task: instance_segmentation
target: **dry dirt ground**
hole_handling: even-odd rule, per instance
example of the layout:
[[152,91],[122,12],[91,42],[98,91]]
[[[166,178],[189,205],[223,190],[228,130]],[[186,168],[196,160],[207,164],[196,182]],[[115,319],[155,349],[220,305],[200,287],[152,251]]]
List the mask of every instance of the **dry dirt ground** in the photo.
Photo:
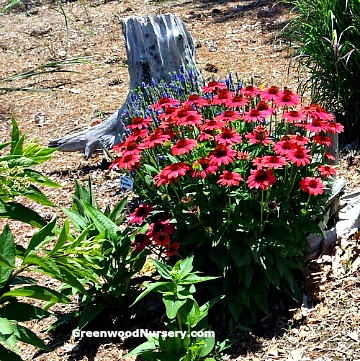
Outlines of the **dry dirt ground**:
[[[246,83],[253,79],[256,84],[287,86],[296,90],[298,73],[295,68],[290,66],[291,57],[287,46],[278,39],[279,32],[286,24],[291,15],[291,9],[274,0],[234,1],[197,0],[189,1],[163,1],[131,0],[127,1],[85,0],[71,1],[23,0],[21,5],[0,16],[0,87],[38,88],[43,92],[0,92],[0,142],[8,139],[12,116],[16,117],[22,131],[26,133],[29,139],[36,138],[44,145],[53,138],[93,125],[115,111],[127,97],[129,79],[126,64],[126,56],[121,29],[121,18],[171,12],[180,16],[192,34],[197,44],[197,63],[206,78],[211,77],[211,71],[217,70],[217,75],[224,77],[228,71],[237,71]],[[360,311],[359,234],[345,240],[312,262],[309,268],[311,285],[315,290],[314,307],[310,309],[294,309],[289,312],[290,316],[272,315],[262,321],[262,334],[240,333],[235,335],[236,345],[229,356],[230,360],[350,360],[360,360],[359,340],[360,334]],[[104,204],[117,202],[121,197],[117,175],[100,168],[101,157],[97,156],[87,161],[78,153],[55,153],[52,160],[39,169],[64,187],[59,191],[47,193],[58,206],[70,206],[75,177],[83,182],[90,176],[98,200]],[[33,348],[21,345],[24,360],[105,360],[118,360],[124,353],[119,340],[103,340],[99,346],[86,342],[81,345],[66,335],[58,335],[51,354],[37,354]],[[3,79],[53,61],[86,57],[89,62],[65,68],[78,72],[45,74],[23,80],[7,82]],[[341,159],[341,174],[346,176],[349,187],[358,185],[360,175],[358,163],[353,161],[351,167],[347,169],[347,160]],[[19,243],[26,243],[31,235],[31,229],[12,221],[11,227]],[[45,331],[48,324],[40,322],[30,327],[46,340],[50,337]],[[6,0],[0,0],[0,9],[6,6]]]

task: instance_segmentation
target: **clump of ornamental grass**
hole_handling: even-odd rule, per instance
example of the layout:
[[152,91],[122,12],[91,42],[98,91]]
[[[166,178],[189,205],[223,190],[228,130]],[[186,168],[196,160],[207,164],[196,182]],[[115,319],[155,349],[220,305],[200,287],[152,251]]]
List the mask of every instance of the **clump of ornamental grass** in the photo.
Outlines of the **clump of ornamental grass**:
[[343,131],[343,126],[336,122],[333,115],[317,104],[302,106],[298,95],[292,91],[274,86],[264,89],[253,86],[232,86],[232,82],[211,81],[198,92],[193,92],[182,101],[166,93],[142,113],[138,113],[127,126],[127,138],[113,149],[118,154],[111,167],[132,178],[135,185],[134,190],[143,202],[131,216],[131,222],[137,224],[150,223],[147,232],[134,240],[133,247],[137,249],[151,248],[170,257],[169,264],[175,258],[184,258],[194,253],[194,268],[208,275],[219,277],[198,290],[203,297],[226,295],[220,307],[214,308],[213,317],[219,321],[229,321],[232,327],[239,323],[250,324],[268,312],[270,307],[285,294],[296,300],[301,298],[299,275],[302,271],[308,233],[322,233],[313,218],[321,217],[327,192],[336,169],[328,163],[334,159],[328,152],[332,135]]

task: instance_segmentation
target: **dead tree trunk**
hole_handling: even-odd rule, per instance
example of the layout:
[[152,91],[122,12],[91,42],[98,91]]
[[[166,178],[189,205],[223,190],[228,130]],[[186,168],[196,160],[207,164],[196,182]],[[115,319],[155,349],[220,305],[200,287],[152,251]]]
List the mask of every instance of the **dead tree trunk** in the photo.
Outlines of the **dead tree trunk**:
[[[194,69],[200,74],[196,65],[194,39],[179,17],[172,14],[167,14],[154,17],[149,16],[128,18],[123,20],[122,25],[128,61],[128,67],[130,78],[130,92],[143,84],[149,84],[153,80],[158,81],[162,80],[169,81],[171,73],[178,72],[181,67]],[[49,147],[59,147],[59,151],[84,151],[85,157],[89,157],[96,151],[103,148],[108,149],[120,142],[124,131],[124,124],[122,120],[122,115],[127,106],[129,96],[120,109],[100,124],[84,131],[49,141]]]

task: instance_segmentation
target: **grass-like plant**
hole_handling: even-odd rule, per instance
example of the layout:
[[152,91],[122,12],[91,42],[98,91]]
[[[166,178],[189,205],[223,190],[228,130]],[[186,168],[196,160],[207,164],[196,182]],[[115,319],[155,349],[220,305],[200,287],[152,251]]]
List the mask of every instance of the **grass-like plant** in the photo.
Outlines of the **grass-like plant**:
[[306,0],[285,0],[285,2],[294,5],[294,17],[284,30],[283,37],[289,41],[294,53],[294,60],[299,66],[300,92],[310,89],[312,101],[317,102],[336,114],[338,118],[346,127],[345,135],[351,138],[359,138],[360,104],[359,100],[360,90],[360,84],[358,80],[360,73],[360,5],[358,0],[322,0],[318,1]]

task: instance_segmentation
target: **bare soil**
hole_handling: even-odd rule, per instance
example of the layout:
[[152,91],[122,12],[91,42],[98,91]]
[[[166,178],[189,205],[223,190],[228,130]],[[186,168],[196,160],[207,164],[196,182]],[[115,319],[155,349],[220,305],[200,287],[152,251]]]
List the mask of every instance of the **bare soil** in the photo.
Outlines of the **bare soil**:
[[[14,116],[29,139],[36,138],[45,146],[50,138],[57,138],[71,132],[91,126],[103,120],[122,105],[128,92],[129,77],[127,72],[125,47],[121,31],[121,18],[171,12],[180,16],[192,34],[197,44],[197,63],[206,79],[214,76],[225,77],[228,71],[235,72],[247,83],[286,86],[296,91],[299,74],[292,65],[290,50],[279,38],[279,34],[292,15],[290,8],[274,0],[217,1],[213,0],[167,1],[156,2],[144,0],[114,1],[86,0],[72,1],[24,0],[21,5],[0,16],[0,87],[37,88],[39,92],[22,91],[0,92],[0,142],[8,139],[11,129],[11,117]],[[283,312],[274,312],[259,325],[260,333],[234,333],[235,345],[229,352],[229,360],[346,360],[353,361],[360,360],[359,340],[360,334],[360,234],[355,234],[351,239],[337,242],[332,249],[328,249],[309,265],[309,287],[314,294],[313,307],[290,310],[285,317]],[[91,178],[96,196],[101,204],[115,203],[122,198],[117,175],[101,167],[102,158],[99,154],[86,162],[81,154],[56,152],[52,160],[38,169],[63,186],[61,190],[46,192],[59,207],[70,207],[75,177],[84,183]],[[52,320],[31,324],[31,329],[51,344],[52,351],[47,354],[37,353],[35,349],[26,345],[21,346],[22,357],[26,360],[83,360],[119,360],[126,351],[120,340],[102,340],[98,345],[88,340],[74,341],[69,334],[49,335],[46,330]],[[86,58],[88,62],[61,68],[77,72],[52,73],[10,82],[1,80],[44,64],[65,59]],[[349,188],[357,187],[360,176],[358,157],[354,156],[350,165],[347,158],[341,158],[340,174],[346,177]],[[11,222],[11,227],[19,243],[26,244],[33,233],[31,228],[17,222]],[[41,212],[57,212],[57,210],[31,205]],[[6,6],[6,0],[0,0],[0,9]],[[69,311],[65,306],[58,306],[58,311]]]

